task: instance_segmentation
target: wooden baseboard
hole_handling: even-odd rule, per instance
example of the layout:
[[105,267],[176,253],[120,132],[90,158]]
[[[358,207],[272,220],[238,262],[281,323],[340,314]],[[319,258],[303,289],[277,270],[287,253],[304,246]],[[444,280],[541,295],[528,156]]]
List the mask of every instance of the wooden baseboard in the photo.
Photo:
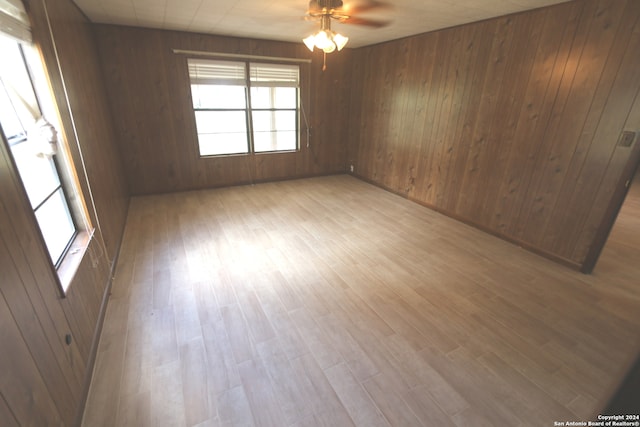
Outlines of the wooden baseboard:
[[[84,375],[81,399],[73,425],[76,427],[80,427],[82,424],[85,408],[89,392],[94,371],[98,348],[106,314],[106,310],[110,295],[116,268],[118,262],[120,251],[124,237],[125,227],[123,227],[117,247],[118,248],[111,264],[109,267],[109,272],[99,311],[98,319],[92,339],[89,357],[87,361],[87,367]],[[129,208],[129,203],[127,206],[127,213]],[[129,215],[126,213],[125,218]]]
[[160,195],[193,191],[197,191],[222,188],[227,188],[274,182],[278,182],[313,178],[326,176],[343,175],[347,173],[341,170],[337,171],[315,174],[306,174],[291,176],[286,176],[277,178],[261,179],[241,181],[230,183],[226,183],[219,185],[195,186],[181,189],[157,192],[133,193],[132,192],[131,197],[155,195]]
[[583,265],[572,260],[560,256],[556,254],[552,253],[528,243],[504,234],[478,223],[468,218],[463,217],[420,200],[409,196],[403,193],[355,173],[349,173],[354,177],[368,183],[397,195],[453,219],[492,235],[515,245],[535,254],[543,257],[574,270],[583,272]]

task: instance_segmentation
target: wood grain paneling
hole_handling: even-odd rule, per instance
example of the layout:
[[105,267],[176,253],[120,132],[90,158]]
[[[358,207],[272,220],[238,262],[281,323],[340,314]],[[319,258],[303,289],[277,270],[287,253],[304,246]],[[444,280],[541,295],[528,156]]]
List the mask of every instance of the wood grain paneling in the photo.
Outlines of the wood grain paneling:
[[0,320],[3,327],[0,331],[0,337],[4,343],[11,343],[12,351],[3,350],[3,367],[0,385],[3,409],[1,411],[3,426],[36,425],[61,425],[63,419],[50,394],[47,389],[47,385],[38,373],[38,367],[29,353],[29,349],[22,336],[4,298],[0,298]]
[[354,165],[356,175],[402,195],[563,262],[578,267],[584,262],[610,201],[614,189],[632,149],[615,145],[622,130],[639,130],[640,120],[636,113],[640,83],[640,3],[626,0],[602,1],[590,0],[573,2],[458,27],[356,50],[353,55],[352,111],[348,163]]
[[[105,78],[116,126],[119,145],[125,162],[127,178],[133,194],[159,193],[342,172],[345,170],[346,142],[350,92],[347,83],[350,72],[350,52],[346,50],[328,57],[328,67],[325,73],[321,71],[322,56],[318,53],[313,55],[301,44],[244,39],[124,27],[97,25],[96,29]],[[302,101],[311,129],[311,138],[307,147],[305,120],[301,116],[300,151],[293,153],[266,154],[200,158],[186,64],[186,56],[173,53],[173,49],[292,58],[312,58],[312,64],[301,64],[301,91]]]
[[[33,425],[73,425],[79,422],[91,372],[104,298],[107,292],[112,266],[118,251],[128,205],[128,192],[121,162],[113,136],[113,127],[105,95],[91,29],[87,20],[70,0],[56,1],[33,0],[26,5],[31,19],[34,40],[42,55],[65,138],[79,177],[82,195],[87,203],[91,221],[98,228],[64,297],[60,295],[58,281],[27,197],[12,161],[6,141],[0,141],[0,272],[0,334],[3,343],[0,369],[2,373],[0,415],[10,412],[10,417],[0,417],[0,424]],[[72,338],[69,344],[64,341],[67,334]]]

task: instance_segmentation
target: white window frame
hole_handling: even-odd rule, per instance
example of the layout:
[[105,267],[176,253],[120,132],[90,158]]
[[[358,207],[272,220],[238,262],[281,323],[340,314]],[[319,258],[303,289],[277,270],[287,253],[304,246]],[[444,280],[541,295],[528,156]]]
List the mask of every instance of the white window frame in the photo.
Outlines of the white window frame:
[[[270,153],[294,152],[300,150],[300,66],[260,60],[232,60],[187,58],[187,65],[189,76],[191,93],[200,157],[215,157],[229,155],[242,155]],[[239,129],[245,137],[246,143],[239,150],[240,144],[236,142],[237,149],[220,149],[215,151],[206,147],[204,128],[207,124],[198,118],[207,112],[215,112],[231,114],[242,113],[244,117],[244,129]],[[202,107],[200,100],[199,85],[223,86],[228,87],[234,86],[242,87],[244,91],[244,102],[242,106],[228,107]],[[269,132],[271,136],[271,148],[256,147],[257,131],[254,125],[254,113],[263,113],[271,112]],[[278,88],[295,89],[295,105],[284,107],[275,105],[275,92]],[[270,88],[271,105],[267,107],[254,106],[252,95],[252,88]],[[294,113],[293,128],[289,129],[278,128],[275,115],[279,113]],[[290,143],[283,148],[278,148],[278,137],[285,133],[293,133],[294,143]]]
[[[61,265],[63,259],[72,243],[78,234],[79,228],[71,212],[71,207],[61,171],[62,165],[57,155],[57,130],[43,118],[39,99],[33,84],[34,79],[30,65],[25,55],[25,48],[31,48],[0,34],[2,46],[12,49],[15,42],[15,55],[11,57],[11,75],[4,64],[7,75],[3,76],[4,72],[0,72],[0,96],[4,106],[0,111],[0,128],[16,166],[44,240],[50,258],[56,269]],[[8,118],[13,118],[14,126],[6,128]],[[4,60],[10,60],[5,55]]]
[[[35,98],[23,105],[28,108],[29,103],[32,115],[38,125],[43,137],[39,139],[37,153],[49,160],[49,167],[55,168],[60,184],[49,196],[62,192],[61,200],[66,205],[68,214],[73,226],[73,237],[65,244],[61,256],[52,255],[42,226],[37,217],[37,209],[33,209],[33,220],[38,227],[44,251],[51,261],[51,265],[57,280],[61,297],[65,297],[68,288],[87,250],[94,231],[88,212],[86,203],[80,188],[77,172],[65,137],[65,133],[60,124],[59,112],[53,96],[40,52],[32,43],[30,21],[21,0],[0,0],[0,37],[10,39],[20,45],[22,60],[26,66],[30,88]],[[11,143],[26,143],[15,138],[10,142],[4,132],[0,130],[0,149],[11,157],[14,170],[23,186],[25,195],[25,204],[33,206],[14,157]],[[30,139],[40,132],[36,132],[32,135],[26,134],[27,141],[31,143]],[[14,109],[21,101],[13,100]]]

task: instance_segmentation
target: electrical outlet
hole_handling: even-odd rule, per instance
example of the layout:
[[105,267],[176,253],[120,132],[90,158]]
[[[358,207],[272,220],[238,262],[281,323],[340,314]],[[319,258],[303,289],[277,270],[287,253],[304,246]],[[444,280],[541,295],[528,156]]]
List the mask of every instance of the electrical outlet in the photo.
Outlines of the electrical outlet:
[[619,138],[618,145],[624,147],[630,147],[633,143],[636,137],[636,132],[630,131],[623,131]]

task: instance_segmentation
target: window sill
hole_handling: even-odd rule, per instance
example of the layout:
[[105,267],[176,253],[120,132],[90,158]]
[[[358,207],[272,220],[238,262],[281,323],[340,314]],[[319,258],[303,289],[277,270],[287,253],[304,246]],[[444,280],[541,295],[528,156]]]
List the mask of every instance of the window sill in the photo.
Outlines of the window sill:
[[73,240],[68,250],[58,268],[57,271],[58,278],[60,283],[63,297],[65,296],[70,285],[78,270],[84,256],[87,250],[93,234],[93,230],[88,231],[80,231]]
[[218,154],[214,154],[200,155],[199,158],[202,159],[214,159],[235,157],[239,157],[244,156],[244,157],[253,156],[267,155],[274,154],[284,154],[301,152],[299,148],[295,149],[281,150],[268,151],[264,151],[241,153]]
[[264,151],[260,151],[253,153],[256,155],[261,155],[276,154],[280,154],[295,153],[301,151],[298,149],[286,149],[288,150],[284,150]]

